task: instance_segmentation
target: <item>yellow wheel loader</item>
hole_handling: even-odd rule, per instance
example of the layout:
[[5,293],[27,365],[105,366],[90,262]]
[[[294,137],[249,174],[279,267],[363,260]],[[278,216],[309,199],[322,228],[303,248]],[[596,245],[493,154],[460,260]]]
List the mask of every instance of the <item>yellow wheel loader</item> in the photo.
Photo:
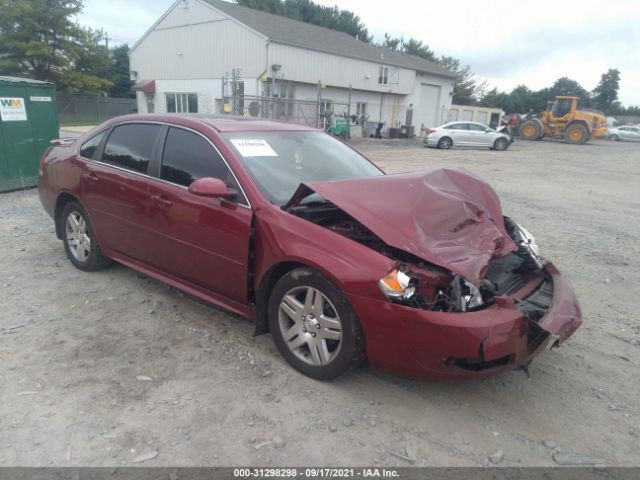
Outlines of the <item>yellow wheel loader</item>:
[[520,126],[520,138],[527,140],[536,140],[546,136],[551,138],[562,139],[567,143],[578,144],[583,144],[591,138],[602,138],[607,136],[606,118],[603,113],[593,110],[578,110],[579,98],[572,96],[557,96],[553,102],[547,101],[547,109],[535,117],[524,121]]

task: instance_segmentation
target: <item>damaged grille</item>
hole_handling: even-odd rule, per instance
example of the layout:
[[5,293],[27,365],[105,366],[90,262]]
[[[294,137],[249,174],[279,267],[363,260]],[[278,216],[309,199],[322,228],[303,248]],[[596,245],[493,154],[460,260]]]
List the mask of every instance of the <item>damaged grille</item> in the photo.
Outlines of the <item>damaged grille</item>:
[[524,300],[518,302],[516,306],[520,310],[527,321],[527,340],[529,352],[536,350],[548,337],[549,333],[543,329],[538,324],[548,311],[553,301],[553,283],[551,278],[546,278],[537,290]]

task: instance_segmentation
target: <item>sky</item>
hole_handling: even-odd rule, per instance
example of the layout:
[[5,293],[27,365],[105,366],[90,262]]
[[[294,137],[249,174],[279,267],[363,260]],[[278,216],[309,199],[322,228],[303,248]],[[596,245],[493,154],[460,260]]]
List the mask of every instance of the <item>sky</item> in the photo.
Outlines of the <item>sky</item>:
[[[619,99],[624,105],[640,105],[640,2],[636,0],[538,0],[534,2],[474,0],[458,0],[454,3],[442,0],[399,0],[395,2],[375,0],[313,0],[318,3],[352,11],[361,18],[376,41],[382,41],[385,32],[397,37],[416,38],[429,46],[437,54],[457,57],[492,88],[508,91],[522,83],[535,90],[551,86],[556,79],[567,76],[577,81],[588,90],[592,90],[610,67],[621,71]],[[175,0],[85,0],[85,8],[79,19],[82,25],[104,29],[110,37],[110,45],[132,44],[173,4]]]

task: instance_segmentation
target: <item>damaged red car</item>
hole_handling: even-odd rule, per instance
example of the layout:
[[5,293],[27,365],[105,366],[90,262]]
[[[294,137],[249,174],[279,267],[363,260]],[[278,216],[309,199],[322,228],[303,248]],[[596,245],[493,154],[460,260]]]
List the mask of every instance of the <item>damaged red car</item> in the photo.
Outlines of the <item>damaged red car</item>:
[[55,222],[55,229],[71,262],[81,270],[97,270],[116,261],[254,321],[257,334],[271,332],[279,351],[294,368],[316,379],[331,379],[368,360],[372,367],[414,377],[456,378],[479,377],[525,366],[541,351],[566,340],[582,323],[580,310],[572,290],[558,270],[540,255],[533,236],[512,219],[503,215],[497,193],[486,183],[465,170],[451,169],[388,175],[347,145],[322,132],[301,126],[262,121],[177,115],[135,115],[112,119],[77,140],[60,139],[41,158],[39,190],[42,203]]

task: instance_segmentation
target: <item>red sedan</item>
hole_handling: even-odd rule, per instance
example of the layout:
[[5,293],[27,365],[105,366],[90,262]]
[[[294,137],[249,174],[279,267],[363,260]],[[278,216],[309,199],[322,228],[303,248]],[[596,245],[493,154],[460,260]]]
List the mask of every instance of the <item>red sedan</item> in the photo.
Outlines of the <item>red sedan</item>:
[[526,365],[543,349],[566,340],[581,324],[581,312],[572,290],[555,267],[540,256],[532,235],[502,213],[499,200],[488,184],[464,170],[448,169],[389,176],[347,145],[321,132],[300,126],[270,122],[174,115],[133,115],[110,120],[75,141],[60,140],[41,159],[39,190],[42,203],[53,220],[71,263],[85,271],[103,269],[114,260],[256,322],[256,334],[271,332],[280,352],[294,368],[316,379],[330,379],[368,360],[373,367],[415,377],[480,377]]

